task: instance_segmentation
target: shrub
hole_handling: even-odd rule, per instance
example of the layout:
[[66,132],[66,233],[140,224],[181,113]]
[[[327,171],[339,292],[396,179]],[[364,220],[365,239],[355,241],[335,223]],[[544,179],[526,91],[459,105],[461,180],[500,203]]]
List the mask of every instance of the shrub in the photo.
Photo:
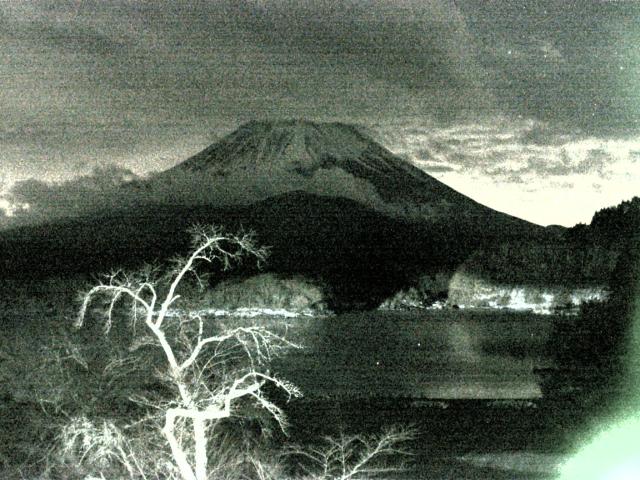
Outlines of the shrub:
[[375,477],[405,470],[407,465],[403,462],[397,463],[397,459],[411,455],[410,451],[406,449],[405,444],[416,438],[416,431],[410,428],[400,427],[391,427],[376,435],[347,435],[343,434],[338,437],[325,437],[320,445],[313,447],[290,447],[284,454],[297,458],[306,478],[317,480],[343,480],[370,479]]
[[[44,478],[84,479],[88,478],[151,479],[180,480],[183,476],[175,465],[169,447],[157,433],[162,426],[160,417],[124,424],[121,419],[79,417],[71,417],[68,422],[61,427],[55,443],[55,448],[50,453],[49,468]],[[243,480],[249,478],[265,478],[282,479],[283,466],[274,453],[274,449],[268,442],[254,439],[247,430],[228,425],[220,425],[209,433],[208,442],[217,446],[208,456],[208,477],[220,480]],[[185,446],[191,443],[189,427],[186,422],[181,422],[176,429],[176,435]]]
[[230,311],[242,308],[256,308],[283,309],[297,313],[316,314],[328,313],[327,296],[323,288],[310,280],[301,276],[289,277],[283,277],[270,273],[265,273],[241,280],[235,279],[221,282],[212,289],[205,292],[200,303],[206,306],[212,306]]
[[451,274],[444,272],[440,272],[433,274],[426,274],[421,276],[414,285],[400,291],[384,301],[378,308],[392,310],[418,308],[426,308],[432,306],[434,302],[447,300],[448,291]]

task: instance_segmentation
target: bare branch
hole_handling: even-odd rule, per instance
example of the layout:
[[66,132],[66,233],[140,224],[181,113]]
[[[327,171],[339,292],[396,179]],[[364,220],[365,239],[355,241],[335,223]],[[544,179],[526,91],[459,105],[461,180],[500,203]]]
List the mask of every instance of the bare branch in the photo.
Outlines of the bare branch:
[[76,328],[80,328],[83,324],[87,310],[94,296],[95,296],[101,293],[106,293],[112,295],[112,300],[107,315],[107,319],[105,327],[105,332],[108,333],[112,323],[112,318],[114,298],[117,300],[120,296],[125,295],[130,297],[137,303],[141,304],[147,312],[150,311],[150,305],[132,289],[126,286],[116,285],[113,284],[107,285],[102,284],[94,287],[85,295],[78,316],[74,325]]
[[[193,252],[184,259],[178,259],[176,264],[175,273],[164,301],[161,306],[157,316],[156,325],[161,327],[170,305],[179,297],[174,293],[187,273],[192,272],[197,261],[205,261],[210,263],[216,260],[220,261],[225,270],[231,267],[232,261],[239,262],[243,256],[251,255],[260,260],[266,259],[266,250],[256,247],[251,234],[241,236],[225,234],[221,229],[213,227],[194,226],[190,231],[193,237]],[[224,242],[237,246],[237,252],[228,251],[222,246]]]
[[312,448],[305,448],[298,446],[293,446],[287,449],[283,454],[297,456],[312,462],[320,472],[310,467],[303,467],[310,475],[324,479],[330,479],[349,480],[369,478],[380,474],[400,471],[405,468],[404,463],[391,464],[387,463],[376,467],[376,462],[384,457],[392,458],[412,455],[409,451],[399,445],[415,439],[416,433],[414,429],[393,427],[376,436],[353,435],[349,436],[343,435],[337,438],[331,437],[324,437],[324,446]]
[[288,349],[299,349],[301,346],[283,338],[266,329],[259,327],[238,327],[221,335],[201,338],[202,329],[202,323],[200,326],[200,333],[198,342],[191,352],[190,356],[179,366],[181,370],[189,368],[196,360],[205,346],[212,343],[221,344],[226,341],[233,339],[241,346],[245,349],[248,359],[253,360],[254,356],[247,342],[250,342],[255,348],[255,356],[259,363],[265,360],[269,360],[282,351]]

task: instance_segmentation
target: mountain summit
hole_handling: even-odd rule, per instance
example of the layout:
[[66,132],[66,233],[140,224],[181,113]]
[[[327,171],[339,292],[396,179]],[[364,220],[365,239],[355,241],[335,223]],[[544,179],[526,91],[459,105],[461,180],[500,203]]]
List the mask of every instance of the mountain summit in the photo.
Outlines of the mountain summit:
[[319,168],[326,168],[339,164],[343,165],[358,158],[371,147],[374,142],[360,133],[355,126],[341,123],[319,123],[303,120],[278,120],[276,121],[252,121],[242,125],[238,129],[221,140],[180,164],[175,168],[196,171],[213,169],[220,172],[264,166],[271,168],[283,168],[304,175],[309,175]]
[[270,176],[288,174],[309,179],[323,171],[343,172],[371,184],[385,202],[408,201],[416,203],[451,201],[457,202],[470,200],[394,154],[358,130],[355,126],[339,122],[323,123],[304,120],[277,120],[273,121],[252,121],[245,124],[232,133],[172,169],[196,172],[208,171],[223,175],[235,173],[240,171],[262,173]]

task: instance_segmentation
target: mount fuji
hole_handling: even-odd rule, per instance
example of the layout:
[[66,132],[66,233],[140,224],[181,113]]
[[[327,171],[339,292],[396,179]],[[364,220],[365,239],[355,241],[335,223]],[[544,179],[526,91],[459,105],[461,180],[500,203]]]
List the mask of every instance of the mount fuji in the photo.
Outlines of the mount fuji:
[[241,126],[235,131],[183,162],[157,175],[151,182],[160,183],[184,179],[185,203],[205,203],[208,194],[215,199],[217,204],[247,204],[290,191],[303,191],[324,196],[349,198],[390,216],[437,223],[454,221],[481,225],[486,229],[506,234],[540,229],[532,224],[484,206],[458,192],[386,149],[352,125],[337,122],[323,123],[304,120],[278,120],[274,121],[251,121]]
[[414,281],[424,272],[453,271],[475,250],[517,239],[544,240],[552,234],[547,229],[491,209],[450,188],[372,140],[353,126],[340,123],[319,123],[301,120],[251,121],[186,161],[146,179],[119,186],[110,205],[122,205],[88,212],[83,215],[4,231],[0,236],[0,265],[6,277],[38,277],[68,274],[97,273],[117,267],[134,268],[142,262],[162,261],[190,247],[186,228],[195,223],[213,223],[234,230],[241,228],[255,230],[259,242],[272,248],[267,269],[282,274],[302,274],[316,277],[328,284],[345,303],[373,305]]

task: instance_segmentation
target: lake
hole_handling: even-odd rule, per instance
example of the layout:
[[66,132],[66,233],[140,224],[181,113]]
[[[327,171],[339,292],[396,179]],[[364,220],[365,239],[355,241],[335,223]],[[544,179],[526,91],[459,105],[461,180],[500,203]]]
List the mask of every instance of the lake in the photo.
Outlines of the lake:
[[[304,347],[276,360],[271,368],[275,373],[299,386],[308,399],[332,398],[493,399],[533,399],[541,397],[539,378],[532,370],[553,365],[546,345],[555,316],[502,310],[445,309],[441,310],[352,312],[334,316],[286,318],[274,317],[242,318],[227,317],[218,319],[228,326],[259,324],[284,335]],[[18,309],[3,312],[4,341],[10,345],[19,339],[45,342],[50,328],[42,328],[42,320],[48,317],[46,312]],[[75,312],[69,310],[66,314],[70,325]]]
[[495,310],[426,310],[405,312],[383,311],[357,312],[322,318],[304,318],[289,320],[288,337],[304,346],[302,350],[294,352],[276,362],[274,369],[278,374],[298,385],[307,396],[313,398],[386,398],[391,397],[441,399],[535,399],[541,396],[538,378],[532,370],[552,366],[552,361],[546,347],[554,316]]

